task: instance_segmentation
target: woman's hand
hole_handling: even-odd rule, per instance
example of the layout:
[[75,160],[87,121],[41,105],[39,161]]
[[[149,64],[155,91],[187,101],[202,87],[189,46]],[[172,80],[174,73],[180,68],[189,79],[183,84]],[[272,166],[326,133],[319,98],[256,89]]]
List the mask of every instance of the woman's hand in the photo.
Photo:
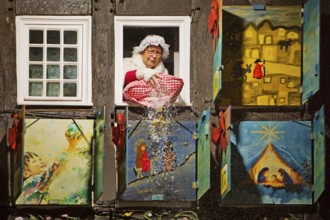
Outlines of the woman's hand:
[[157,84],[159,79],[161,78],[161,74],[157,73],[151,77],[148,82],[149,83],[152,85],[156,85]]
[[161,78],[161,72],[158,72],[160,71],[149,68],[145,68],[141,69],[138,69],[136,73],[136,74],[137,79],[142,79],[146,82],[152,84],[150,85],[155,85],[158,81],[159,78]]

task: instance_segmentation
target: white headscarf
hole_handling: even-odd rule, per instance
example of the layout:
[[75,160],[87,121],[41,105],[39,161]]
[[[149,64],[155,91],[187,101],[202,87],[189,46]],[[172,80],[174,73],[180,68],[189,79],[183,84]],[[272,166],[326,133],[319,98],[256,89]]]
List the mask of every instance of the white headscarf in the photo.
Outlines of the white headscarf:
[[133,55],[137,54],[144,51],[147,47],[151,45],[155,46],[159,46],[163,48],[162,58],[165,59],[168,57],[169,53],[169,49],[170,45],[165,43],[165,41],[163,37],[158,35],[147,35],[140,43],[140,45],[133,48]]

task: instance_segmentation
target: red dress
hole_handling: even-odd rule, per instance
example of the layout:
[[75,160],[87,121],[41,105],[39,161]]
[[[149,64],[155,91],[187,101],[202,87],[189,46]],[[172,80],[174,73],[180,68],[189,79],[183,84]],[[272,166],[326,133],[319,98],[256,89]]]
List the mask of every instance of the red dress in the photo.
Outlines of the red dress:
[[253,78],[255,78],[259,79],[263,78],[263,73],[262,69],[263,65],[258,63],[257,62],[253,72]]
[[150,171],[150,160],[148,156],[148,152],[146,151],[145,151],[142,156],[141,160],[142,168],[142,172],[146,172]]

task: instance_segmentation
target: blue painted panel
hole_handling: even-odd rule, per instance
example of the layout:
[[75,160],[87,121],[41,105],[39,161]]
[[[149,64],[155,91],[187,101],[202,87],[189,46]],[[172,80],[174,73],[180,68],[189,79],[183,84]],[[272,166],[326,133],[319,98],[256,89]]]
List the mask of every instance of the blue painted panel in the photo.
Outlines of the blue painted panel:
[[223,18],[222,9],[222,0],[218,0],[219,12],[218,10],[219,15],[218,22],[219,20],[218,29],[219,33],[218,34],[218,38],[216,41],[216,45],[213,63],[213,102],[214,102],[218,95],[222,87],[222,40],[223,36],[222,29],[222,16]]
[[232,156],[236,163],[233,163],[232,176],[233,193],[227,196],[225,202],[227,204],[289,204],[293,205],[312,204],[312,165],[311,125],[311,121],[246,121],[235,124],[232,135]]
[[304,14],[303,37],[303,70],[302,101],[302,105],[312,96],[319,90],[320,84],[320,0],[309,0],[304,7]]
[[313,122],[313,134],[314,138],[313,142],[314,146],[314,167],[313,165],[314,171],[314,203],[316,202],[322,193],[325,189],[325,177],[326,173],[325,168],[326,167],[325,162],[325,154],[326,156],[325,147],[325,123],[324,110],[324,106],[322,106],[320,110],[316,113]]
[[198,200],[209,190],[210,186],[210,109],[206,109],[201,115],[198,122],[198,131],[197,164],[197,188],[198,186],[197,193],[197,198]]
[[104,166],[103,168],[104,160],[104,138],[105,116],[105,105],[103,108],[99,109],[99,110],[96,117],[95,124],[95,139],[94,160],[94,202],[96,202],[103,192],[104,188],[103,184],[104,174]]
[[196,181],[196,121],[175,121],[158,116],[152,115],[149,119],[137,120],[128,120],[128,124],[131,128],[128,134],[126,166],[127,181],[127,188],[120,198],[126,201],[150,201],[154,200],[175,201],[196,201],[196,190],[193,186]]

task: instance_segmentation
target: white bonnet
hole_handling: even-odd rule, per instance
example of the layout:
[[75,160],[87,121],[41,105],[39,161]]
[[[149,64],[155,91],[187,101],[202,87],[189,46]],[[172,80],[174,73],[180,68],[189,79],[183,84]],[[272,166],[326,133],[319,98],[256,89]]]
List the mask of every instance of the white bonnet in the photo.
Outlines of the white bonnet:
[[157,46],[161,46],[163,50],[162,57],[164,59],[166,59],[168,57],[169,53],[169,49],[170,45],[165,43],[165,41],[163,37],[158,35],[147,35],[140,43],[140,45],[133,48],[133,55],[144,51],[148,46],[152,45]]

